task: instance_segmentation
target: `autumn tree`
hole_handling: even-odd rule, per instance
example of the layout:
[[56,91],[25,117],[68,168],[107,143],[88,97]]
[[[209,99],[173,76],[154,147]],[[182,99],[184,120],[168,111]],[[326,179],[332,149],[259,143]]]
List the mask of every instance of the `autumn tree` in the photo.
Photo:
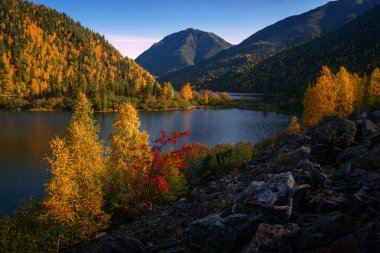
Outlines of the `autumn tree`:
[[[113,91],[115,95],[121,95],[138,96],[150,86],[155,88],[158,94],[161,87],[152,75],[146,71],[133,60],[125,58],[106,41],[104,37],[85,28],[65,15],[44,6],[36,5],[27,1],[3,0],[0,5],[0,14],[1,18],[0,25],[0,91],[8,93],[17,93],[22,96],[26,97],[30,96],[57,95],[74,96],[78,90],[86,91],[93,97],[98,97],[106,88],[117,86]],[[47,15],[48,19],[40,18]]]
[[334,114],[336,109],[336,102],[337,90],[334,79],[334,76],[331,71],[327,66],[324,66],[321,71],[320,75],[315,85],[316,86],[309,86],[306,91],[304,95],[304,99],[303,106],[304,104],[303,120],[305,127],[312,127],[319,123],[323,117],[329,116]]
[[168,99],[170,99],[174,97],[174,89],[171,83],[169,82],[167,82],[163,84],[162,89],[162,96]]
[[372,73],[370,77],[369,87],[368,92],[369,100],[369,104],[372,106],[374,106],[378,104],[380,100],[380,72],[379,68],[376,68]]
[[365,76],[361,78],[360,76],[355,73],[351,77],[351,81],[353,85],[354,89],[354,98],[355,96],[354,106],[356,109],[360,109],[364,107],[366,105],[367,101],[367,86],[368,78]]
[[336,102],[336,107],[335,111],[337,115],[342,116],[346,116],[354,111],[354,88],[352,80],[350,73],[343,67],[342,66],[336,76],[335,81],[337,89]]
[[205,92],[204,95],[204,103],[207,105],[209,102],[209,98],[207,92]]
[[68,136],[64,139],[57,137],[51,141],[52,156],[48,159],[52,176],[51,180],[46,186],[46,197],[43,202],[47,212],[43,216],[44,219],[51,220],[64,224],[79,228],[79,236],[84,238],[107,226],[108,217],[102,209],[104,196],[103,189],[104,180],[106,169],[103,156],[103,146],[98,136],[98,128],[95,124],[93,117],[93,113],[90,102],[82,92],[78,96],[68,130]]
[[180,91],[180,94],[183,99],[190,100],[193,98],[192,89],[189,83],[187,83],[183,85]]
[[373,71],[369,80],[365,74],[362,78],[356,74],[351,74],[343,67],[341,67],[336,75],[333,75],[327,67],[323,67],[321,74],[315,86],[309,86],[304,95],[304,103],[303,119],[305,127],[313,127],[321,121],[323,117],[334,115],[342,116],[346,116],[353,112],[356,109],[360,109],[368,105],[375,106],[380,100],[380,70],[377,68]]
[[108,207],[112,210],[117,209],[121,209],[126,212],[131,213],[135,213],[143,209],[149,208],[150,202],[146,200],[149,199],[149,192],[150,188],[148,178],[153,157],[148,140],[148,133],[139,131],[140,123],[137,111],[130,103],[120,105],[118,118],[113,123],[115,133],[110,136],[110,152],[108,165],[110,178],[108,185],[107,195]]
[[300,133],[301,129],[301,128],[300,124],[299,124],[296,116],[292,116],[290,126],[289,124],[287,134],[290,135],[298,135]]

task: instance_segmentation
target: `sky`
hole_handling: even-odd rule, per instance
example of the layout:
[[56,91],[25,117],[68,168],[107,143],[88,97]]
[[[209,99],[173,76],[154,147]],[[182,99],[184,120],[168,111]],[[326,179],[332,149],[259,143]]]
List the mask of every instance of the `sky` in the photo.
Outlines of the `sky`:
[[232,44],[237,44],[259,30],[289,16],[299,14],[327,3],[327,0],[30,0],[31,2],[48,6],[66,14],[86,27],[105,36],[123,55],[134,59],[153,44],[170,34],[189,28],[193,28],[214,33]]

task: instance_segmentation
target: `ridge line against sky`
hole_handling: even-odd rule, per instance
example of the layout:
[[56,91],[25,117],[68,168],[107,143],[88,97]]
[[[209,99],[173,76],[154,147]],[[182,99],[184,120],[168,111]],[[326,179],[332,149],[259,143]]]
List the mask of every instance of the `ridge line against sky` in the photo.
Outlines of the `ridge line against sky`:
[[232,44],[237,44],[259,30],[289,16],[300,14],[327,3],[327,0],[208,0],[94,0],[30,0],[31,2],[44,5],[65,13],[76,21],[96,32],[103,34],[108,41],[124,55],[134,59],[144,51],[167,35],[189,28],[193,28],[214,33]]

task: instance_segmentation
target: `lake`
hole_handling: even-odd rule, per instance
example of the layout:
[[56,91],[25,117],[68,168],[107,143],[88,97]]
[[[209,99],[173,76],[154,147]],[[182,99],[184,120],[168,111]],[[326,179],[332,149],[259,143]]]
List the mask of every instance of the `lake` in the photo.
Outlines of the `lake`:
[[262,101],[264,96],[264,94],[262,93],[237,93],[229,92],[229,95],[230,99],[235,100],[241,100],[258,101]]
[[[43,184],[49,180],[48,164],[44,158],[49,152],[49,140],[55,135],[64,136],[70,117],[70,112],[18,112],[0,111],[0,212],[10,213],[22,203],[27,201],[31,198],[40,198],[44,195]],[[281,114],[235,109],[221,110],[203,109],[195,110],[147,112],[140,112],[140,119],[142,123],[141,129],[148,132],[151,140],[159,137],[160,130],[164,130],[168,132],[191,130],[191,135],[185,142],[197,142],[213,146],[219,143],[236,143],[242,140],[256,143],[286,129],[290,121],[290,116]],[[100,137],[107,141],[109,134],[113,132],[112,123],[117,115],[116,113],[96,113],[95,117],[101,128]]]

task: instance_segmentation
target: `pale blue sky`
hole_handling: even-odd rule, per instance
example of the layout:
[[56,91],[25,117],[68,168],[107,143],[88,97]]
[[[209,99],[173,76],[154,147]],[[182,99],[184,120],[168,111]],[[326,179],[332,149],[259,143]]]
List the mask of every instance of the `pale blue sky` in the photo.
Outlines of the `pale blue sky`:
[[32,2],[45,5],[67,14],[76,21],[80,22],[85,26],[104,35],[123,55],[134,58],[167,35],[188,28],[194,28],[215,33],[231,43],[237,44],[257,31],[275,22],[292,15],[296,15],[317,7],[328,2],[327,0],[90,0],[31,0]]

